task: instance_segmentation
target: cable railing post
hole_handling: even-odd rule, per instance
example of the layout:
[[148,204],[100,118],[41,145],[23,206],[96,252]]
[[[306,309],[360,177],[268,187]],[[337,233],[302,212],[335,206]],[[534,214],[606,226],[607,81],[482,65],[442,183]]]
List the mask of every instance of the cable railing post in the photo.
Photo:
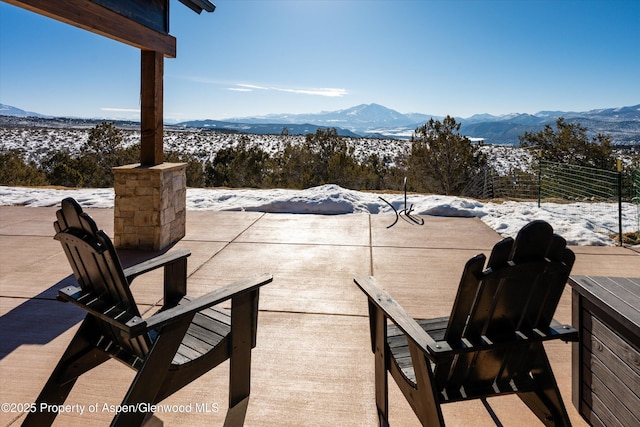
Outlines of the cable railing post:
[[543,159],[539,158],[538,166],[538,208],[542,207],[541,206],[541,198],[542,172],[542,160]]
[[622,163],[619,158],[617,162],[618,176],[618,181],[617,185],[618,189],[618,216],[619,234],[619,238],[620,246],[623,246],[623,235],[622,212]]

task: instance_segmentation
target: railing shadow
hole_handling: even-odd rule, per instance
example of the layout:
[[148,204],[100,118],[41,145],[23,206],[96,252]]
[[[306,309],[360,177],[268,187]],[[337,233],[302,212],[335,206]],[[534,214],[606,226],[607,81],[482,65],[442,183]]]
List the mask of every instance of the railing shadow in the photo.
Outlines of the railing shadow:
[[385,228],[390,228],[394,226],[402,215],[407,219],[413,223],[419,225],[424,225],[424,219],[417,217],[413,215],[413,204],[407,206],[407,179],[405,176],[403,185],[404,195],[404,204],[402,209],[396,209],[393,204],[388,201],[382,197],[378,197],[392,208],[395,214],[395,219],[392,224],[391,224]]

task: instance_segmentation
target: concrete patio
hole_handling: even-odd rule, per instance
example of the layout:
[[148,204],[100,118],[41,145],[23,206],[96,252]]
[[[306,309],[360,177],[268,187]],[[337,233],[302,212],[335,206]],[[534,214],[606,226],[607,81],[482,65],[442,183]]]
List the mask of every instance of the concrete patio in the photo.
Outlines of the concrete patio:
[[[465,260],[480,252],[487,253],[501,237],[476,218],[426,217],[423,227],[403,220],[389,229],[393,216],[359,214],[332,216],[200,211],[187,212],[187,235],[175,248],[190,248],[188,294],[196,296],[257,272],[272,272],[275,280],[261,290],[257,348],[253,352],[251,398],[228,414],[228,361],[161,403],[192,411],[187,414],[176,409],[154,415],[147,424],[171,426],[225,425],[268,426],[377,426],[374,392],[374,361],[370,349],[366,298],[352,281],[354,274],[373,274],[415,318],[449,315]],[[54,300],[58,289],[71,272],[59,243],[52,239],[56,208],[0,207],[0,403],[25,404],[33,402],[83,317],[80,308]],[[59,414],[55,425],[67,426],[108,425],[113,415],[103,405],[119,405],[135,373],[112,360],[79,379],[66,403],[84,405],[85,413]],[[572,273],[583,275],[640,276],[640,253],[620,247],[576,247],[577,260]],[[571,345],[554,342],[546,345],[567,408],[574,426],[586,425],[571,403]],[[449,426],[496,426],[481,402],[445,404],[444,416]],[[501,423],[506,426],[540,425],[538,421],[515,395],[488,400]],[[158,271],[140,277],[131,285],[136,300],[148,315],[162,304],[162,273]],[[396,426],[418,426],[418,421],[392,380],[390,384],[390,422]],[[113,232],[113,209],[86,209],[110,236]],[[571,322],[571,292],[567,286],[555,317],[561,322]],[[0,414],[0,426],[19,425],[23,416],[4,407]],[[131,263],[141,255],[131,251],[122,254],[124,264]]]

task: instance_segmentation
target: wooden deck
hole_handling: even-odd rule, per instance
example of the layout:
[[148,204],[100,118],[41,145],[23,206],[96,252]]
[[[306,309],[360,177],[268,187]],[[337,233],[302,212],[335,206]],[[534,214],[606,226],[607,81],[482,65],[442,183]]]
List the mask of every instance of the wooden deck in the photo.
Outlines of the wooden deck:
[[[465,218],[426,217],[423,227],[401,220],[393,228],[385,228],[394,219],[390,216],[358,214],[335,216],[190,211],[187,215],[187,236],[175,247],[190,249],[188,289],[190,295],[200,295],[253,272],[272,271],[275,280],[261,292],[257,346],[253,353],[251,398],[231,413],[227,412],[228,390],[228,365],[224,364],[166,400],[148,424],[169,426],[220,425],[278,426],[377,426],[374,392],[373,356],[370,349],[366,298],[353,283],[354,274],[375,274],[413,317],[448,316],[466,259],[480,252],[487,252],[501,237],[477,219]],[[0,404],[0,426],[20,425],[24,405],[33,402],[83,317],[80,309],[54,300],[57,290],[68,281],[70,271],[59,243],[52,239],[55,208],[0,207]],[[135,372],[112,360],[79,380],[66,403],[68,412],[57,417],[56,426],[108,425]],[[573,274],[605,276],[640,276],[640,254],[628,249],[613,247],[571,248],[578,254]],[[571,344],[552,343],[547,351],[574,426],[586,425],[571,403]],[[444,418],[449,426],[496,426],[481,403],[456,403],[443,406]],[[537,425],[537,420],[514,395],[488,400],[504,426]],[[132,287],[135,298],[148,313],[155,311],[162,298],[161,271],[137,278]],[[391,423],[397,426],[419,426],[418,421],[395,385],[390,383]],[[86,209],[110,235],[114,229],[112,209]],[[555,317],[562,322],[571,322],[571,289],[567,287]],[[123,252],[124,263],[139,259],[140,253]]]

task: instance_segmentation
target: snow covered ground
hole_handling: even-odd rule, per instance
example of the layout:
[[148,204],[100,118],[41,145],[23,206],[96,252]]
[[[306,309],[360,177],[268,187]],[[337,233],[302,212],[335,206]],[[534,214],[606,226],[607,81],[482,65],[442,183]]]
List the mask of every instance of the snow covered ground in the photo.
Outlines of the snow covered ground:
[[[235,147],[242,141],[251,146],[257,145],[271,155],[281,151],[286,143],[301,144],[305,141],[305,136],[297,135],[265,135],[229,134],[190,128],[180,130],[171,128],[165,129],[164,146],[166,151],[175,151],[193,156],[203,162],[214,159],[217,152],[224,148]],[[81,148],[88,139],[89,128],[61,128],[6,126],[0,126],[0,152],[16,149],[21,151],[26,161],[38,164],[52,152],[68,152],[72,155],[80,155]],[[345,138],[346,143],[354,148],[354,156],[361,160],[374,153],[391,164],[399,157],[407,156],[410,152],[411,144],[408,139]],[[531,162],[531,151],[519,147],[492,145],[487,145],[480,148],[487,156],[490,166],[494,168],[499,175],[505,175],[514,170],[529,170]],[[125,128],[121,129],[124,147],[140,143],[140,131]]]
[[[542,219],[550,223],[556,232],[564,237],[570,245],[594,246],[611,245],[615,244],[608,236],[594,231],[603,229],[618,230],[617,219],[615,215],[597,213],[598,204],[589,204],[589,209],[585,210],[584,203],[560,204],[545,203],[540,209],[535,202],[480,202],[475,200],[449,196],[408,194],[407,204],[413,205],[413,214],[420,215],[467,217],[477,217],[503,236],[515,236],[518,230],[530,220]],[[253,211],[277,213],[318,214],[336,214],[365,213],[389,215],[390,225],[395,217],[393,209],[375,193],[348,190],[335,185],[325,185],[304,190],[204,189],[187,189],[187,210],[210,210]],[[35,207],[57,206],[64,197],[73,197],[85,207],[104,208],[113,208],[114,194],[113,189],[89,189],[67,190],[9,187],[0,187],[0,205],[19,205]],[[623,204],[623,232],[638,231],[636,206],[631,204]],[[384,198],[399,210],[405,207],[403,194],[382,194]],[[600,204],[604,212],[616,212],[611,204]]]
[[[544,204],[541,210],[535,202],[522,202],[486,203],[458,197],[410,195],[407,203],[415,205],[413,213],[420,215],[469,216],[479,217],[488,225],[504,236],[513,236],[526,223],[534,219],[545,219],[573,245],[611,245],[615,243],[607,236],[594,230],[611,230],[611,235],[618,230],[616,208],[610,204],[582,204]],[[330,214],[363,213],[388,214],[393,222],[393,211],[377,194],[347,190],[334,185],[326,185],[300,191],[290,190],[187,189],[187,208],[193,210],[243,210],[276,212]],[[260,146],[269,153],[279,152],[287,141],[296,144],[304,142],[304,136],[225,134],[200,130],[171,129],[165,131],[165,149],[191,154],[203,161],[212,159],[216,152],[225,147],[234,146],[243,141]],[[76,155],[88,136],[88,128],[12,127],[0,127],[0,152],[12,149],[21,149],[26,160],[38,163],[51,151],[66,151]],[[0,187],[0,205],[55,206],[65,197],[72,196],[88,207],[112,207],[114,198],[113,189],[52,190],[45,189]],[[518,147],[486,145],[482,147],[491,165],[499,175],[505,175],[513,170],[530,170],[531,152]],[[345,138],[353,146],[357,157],[363,157],[373,152],[390,161],[409,152],[411,142],[404,140],[361,138]],[[639,229],[637,207],[627,203],[623,209],[623,232],[633,232]],[[123,129],[125,145],[138,143],[141,135],[137,130]],[[387,194],[382,196],[398,209],[404,208],[404,196]]]

